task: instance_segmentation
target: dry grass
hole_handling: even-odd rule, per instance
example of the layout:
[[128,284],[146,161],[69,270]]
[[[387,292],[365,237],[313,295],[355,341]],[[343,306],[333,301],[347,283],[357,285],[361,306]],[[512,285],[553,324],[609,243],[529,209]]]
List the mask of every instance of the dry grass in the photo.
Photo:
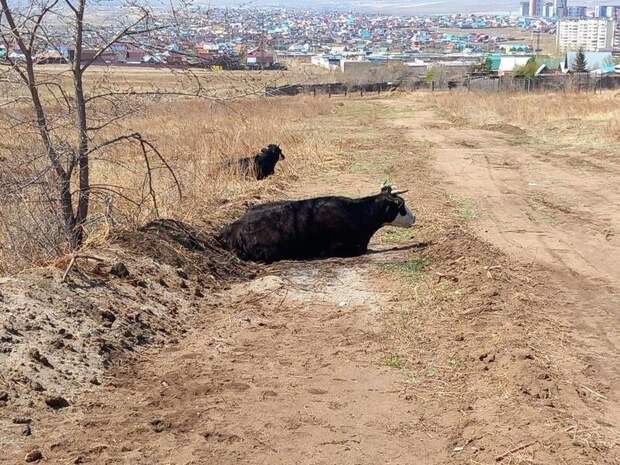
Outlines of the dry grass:
[[[198,79],[218,96],[262,95],[266,86],[307,83],[334,82],[338,81],[338,74],[313,65],[302,63],[294,63],[289,65],[287,70],[271,71],[267,70],[257,71],[213,71],[205,69],[192,69],[190,74],[184,70],[160,68],[120,66],[103,66],[93,65],[85,76],[86,86],[95,86],[101,82],[126,88],[130,87],[136,90],[149,90],[153,88],[172,90],[184,85],[190,86]],[[40,65],[37,70],[41,77],[53,77],[62,76],[66,85],[70,85],[70,69],[64,65]]]
[[[152,152],[150,157],[159,216],[178,219],[201,225],[227,218],[244,204],[272,197],[285,185],[309,173],[326,160],[329,150],[320,131],[312,124],[314,119],[330,112],[333,104],[326,98],[249,98],[224,104],[206,100],[168,99],[149,106],[147,111],[130,117],[101,137],[137,131],[154,143],[173,169],[182,188],[182,198],[178,193],[173,178]],[[155,217],[157,213],[149,193],[144,160],[139,143],[112,145],[92,159],[91,182],[93,186],[111,186],[115,192],[103,189],[93,191],[88,244],[104,244],[114,229],[133,228]],[[59,220],[55,211],[53,179],[49,175],[23,191],[0,200],[0,274],[19,271],[25,267],[43,263],[65,252]],[[28,179],[44,161],[30,162],[33,157],[41,156],[42,150],[35,134],[11,131],[0,142],[0,180]],[[263,182],[241,178],[238,174],[222,167],[222,160],[252,155],[269,143],[279,143],[288,158],[277,166],[277,175]],[[156,78],[166,83],[166,78],[155,73]],[[140,81],[132,81],[131,85],[140,86]]]
[[563,144],[571,146],[599,148],[610,148],[620,140],[620,95],[616,92],[605,92],[600,94],[504,94],[457,93],[434,95],[434,102],[448,118],[454,122],[482,127],[489,125],[503,124],[516,126],[527,131],[535,141],[553,145]]

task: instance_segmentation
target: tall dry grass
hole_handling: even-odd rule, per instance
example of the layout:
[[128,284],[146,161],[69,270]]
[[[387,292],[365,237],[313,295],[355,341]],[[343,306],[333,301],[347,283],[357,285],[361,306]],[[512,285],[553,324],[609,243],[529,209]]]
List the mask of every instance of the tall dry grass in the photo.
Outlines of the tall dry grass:
[[[104,244],[114,229],[135,228],[158,215],[187,221],[198,225],[224,221],[245,204],[272,198],[287,184],[314,172],[329,158],[330,148],[317,120],[332,110],[332,101],[322,98],[284,97],[280,98],[252,98],[225,104],[204,100],[166,100],[149,107],[147,111],[130,117],[101,137],[136,131],[152,142],[166,159],[178,179],[182,192],[180,198],[172,175],[154,153],[149,154],[157,211],[148,191],[148,179],[143,154],[138,143],[125,143],[111,146],[93,155],[90,181],[96,188],[93,192],[87,245]],[[0,196],[0,274],[6,274],[45,262],[66,251],[55,201],[56,194],[51,173],[46,174],[15,194]],[[17,179],[29,179],[46,162],[35,134],[10,132],[0,142],[0,183],[13,183]],[[275,176],[261,182],[243,178],[221,164],[223,160],[252,155],[271,142],[280,144],[287,159],[277,165]]]
[[566,94],[555,93],[551,94],[499,93],[495,94],[479,93],[460,93],[436,94],[432,97],[435,104],[446,116],[454,121],[480,127],[491,124],[510,124],[526,130],[542,142],[552,144],[563,143],[580,145],[599,144],[606,146],[620,141],[620,93],[611,91],[597,94],[580,93]]

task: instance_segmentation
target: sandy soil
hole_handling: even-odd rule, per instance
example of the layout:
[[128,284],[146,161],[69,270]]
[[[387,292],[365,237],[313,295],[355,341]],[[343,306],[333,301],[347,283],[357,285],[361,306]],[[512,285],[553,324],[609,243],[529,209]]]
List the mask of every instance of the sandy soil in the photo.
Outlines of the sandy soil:
[[[356,259],[280,264],[261,268],[255,280],[237,283],[201,298],[186,320],[189,331],[165,347],[144,350],[126,363],[116,363],[100,375],[102,386],[71,394],[68,408],[44,408],[36,397],[31,405],[8,403],[2,410],[0,463],[22,463],[28,451],[39,450],[45,463],[160,464],[291,464],[481,464],[617,464],[620,421],[618,403],[618,272],[611,259],[618,247],[613,231],[617,224],[617,172],[612,164],[590,174],[599,179],[580,178],[566,160],[549,160],[519,148],[517,136],[504,131],[456,128],[429,110],[419,96],[345,102],[336,113],[317,122],[331,132],[342,161],[340,167],[304,180],[287,194],[292,198],[330,193],[358,194],[374,192],[386,176],[412,191],[405,196],[418,215],[419,224],[414,231],[385,231],[372,244],[372,253]],[[28,418],[30,436],[24,434],[23,416]]]
[[[444,121],[437,121],[429,112],[421,116],[428,121],[420,128],[411,128],[407,135],[433,142],[434,165],[442,175],[446,191],[453,195],[457,204],[476,220],[472,224],[477,234],[520,261],[543,263],[553,270],[551,279],[562,288],[570,303],[564,310],[574,326],[583,330],[574,334],[575,341],[594,364],[609,376],[608,387],[613,398],[620,399],[620,268],[617,263],[620,258],[620,183],[620,164],[614,159],[575,152],[558,154],[526,147],[520,143],[528,135],[519,128],[509,126],[478,129],[453,127]],[[616,407],[608,412],[615,425],[620,424],[620,409]],[[410,123],[405,119],[402,124],[406,126]]]

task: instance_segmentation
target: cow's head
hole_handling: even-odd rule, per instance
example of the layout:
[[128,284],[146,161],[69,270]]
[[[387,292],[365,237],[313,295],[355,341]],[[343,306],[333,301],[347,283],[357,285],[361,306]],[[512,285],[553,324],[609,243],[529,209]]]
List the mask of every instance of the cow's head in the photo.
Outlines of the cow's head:
[[380,199],[385,203],[385,210],[384,225],[389,225],[404,228],[410,228],[415,224],[416,218],[415,214],[409,209],[401,195],[408,191],[397,191],[391,186],[384,184],[381,189]]
[[261,150],[262,155],[267,155],[276,160],[277,161],[281,159],[284,161],[285,157],[279,145],[273,144],[271,144]]

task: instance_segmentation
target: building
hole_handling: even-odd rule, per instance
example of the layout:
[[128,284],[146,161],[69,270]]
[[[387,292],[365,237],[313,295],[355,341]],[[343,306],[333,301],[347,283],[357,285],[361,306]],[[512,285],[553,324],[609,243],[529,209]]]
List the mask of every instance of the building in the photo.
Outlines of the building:
[[586,51],[604,51],[613,49],[616,30],[616,23],[612,20],[605,18],[583,18],[579,19],[563,19],[558,22],[556,33],[556,43],[558,50],[562,52],[578,50],[582,48]]
[[554,13],[556,17],[561,18],[567,16],[568,12],[568,9],[567,0],[554,0]]
[[530,0],[529,3],[529,16],[536,17],[538,17],[542,15],[542,0]]
[[554,10],[553,3],[549,2],[548,2],[543,5],[542,16],[546,18],[552,18],[554,14]]
[[620,15],[620,5],[616,5],[618,6],[599,6],[597,13],[598,17],[615,19],[619,19]]
[[567,16],[569,17],[578,18],[587,17],[587,7],[585,6],[570,6],[569,8],[568,6],[568,11]]
[[[612,73],[614,72],[613,56],[611,52],[585,52],[586,66],[586,70],[590,72],[597,72],[601,74]],[[564,61],[568,66],[568,70],[573,70],[577,59],[577,52],[567,52]]]
[[529,16],[529,1],[524,1],[520,3],[520,15],[524,17]]

